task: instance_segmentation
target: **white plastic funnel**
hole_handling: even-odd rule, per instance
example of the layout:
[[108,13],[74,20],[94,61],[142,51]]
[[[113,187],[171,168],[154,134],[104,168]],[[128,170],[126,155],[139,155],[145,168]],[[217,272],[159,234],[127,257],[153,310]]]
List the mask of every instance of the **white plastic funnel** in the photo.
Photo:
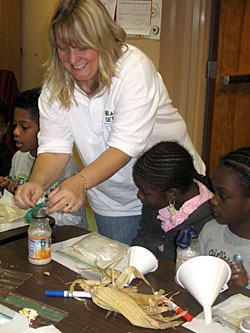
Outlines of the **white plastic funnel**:
[[221,290],[223,286],[227,283],[230,278],[231,274],[231,270],[228,264],[223,260],[219,258],[210,256],[198,256],[190,259],[181,265],[177,271],[176,278],[178,282],[182,287],[187,289],[192,295],[203,307],[205,319],[206,324],[212,324],[212,306],[214,302]]
[[[128,249],[127,253],[128,261],[128,266],[132,266],[135,267],[138,271],[144,275],[150,272],[154,272],[158,267],[158,262],[155,256],[152,252],[145,248],[140,246],[133,246]],[[134,276],[130,278],[130,282],[133,280]]]

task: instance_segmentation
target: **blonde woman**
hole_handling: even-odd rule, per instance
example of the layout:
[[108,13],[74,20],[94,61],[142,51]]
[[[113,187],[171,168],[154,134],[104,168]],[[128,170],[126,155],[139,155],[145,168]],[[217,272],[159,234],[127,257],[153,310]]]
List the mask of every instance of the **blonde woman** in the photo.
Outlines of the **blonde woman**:
[[95,216],[99,232],[106,236],[129,244],[137,232],[141,215],[141,201],[136,197],[137,191],[132,178],[132,167],[137,157],[154,144],[163,140],[174,140],[185,146],[193,157],[196,168],[200,173],[204,173],[205,168],[188,135],[184,120],[173,106],[161,77],[148,57],[136,47],[126,44],[124,30],[112,20],[102,3],[97,0],[65,0],[60,2],[51,20],[49,39],[52,53],[49,62],[39,102],[40,114],[40,126],[38,156],[29,182],[19,187],[16,193],[16,202],[21,208],[33,207],[44,191],[59,178],[72,153],[74,142],[85,166],[79,173],[63,182],[49,195],[47,214],[60,210],[66,213],[78,210],[82,203],[85,191],[88,190],[88,197]]

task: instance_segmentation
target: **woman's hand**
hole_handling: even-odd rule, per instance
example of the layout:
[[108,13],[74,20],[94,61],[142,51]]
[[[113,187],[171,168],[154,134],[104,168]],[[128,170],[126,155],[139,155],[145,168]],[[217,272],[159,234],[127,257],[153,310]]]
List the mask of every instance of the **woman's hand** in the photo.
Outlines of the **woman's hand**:
[[245,269],[243,264],[239,258],[237,258],[236,263],[234,262],[228,262],[228,263],[230,266],[232,274],[229,282],[236,285],[240,286],[245,287],[248,285],[248,274],[246,270]]
[[43,194],[45,190],[40,184],[33,182],[28,182],[24,184],[19,186],[18,187],[15,193],[15,202],[18,207],[25,209],[27,209],[31,207],[34,207],[38,200]]
[[76,175],[67,179],[58,185],[48,196],[48,201],[47,203],[49,207],[46,212],[47,214],[51,214],[57,211],[60,211],[64,213],[74,212],[78,210],[82,206],[85,192],[86,190],[86,186],[83,180],[80,176],[76,174]]

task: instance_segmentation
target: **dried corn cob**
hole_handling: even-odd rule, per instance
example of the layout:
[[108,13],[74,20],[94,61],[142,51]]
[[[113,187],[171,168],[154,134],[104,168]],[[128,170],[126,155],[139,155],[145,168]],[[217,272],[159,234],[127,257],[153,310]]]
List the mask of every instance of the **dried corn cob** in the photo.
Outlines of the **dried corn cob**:
[[120,291],[113,289],[109,287],[95,287],[92,292],[92,299],[94,303],[103,308],[112,311],[120,313],[126,317],[133,325],[147,328],[160,329],[165,329],[171,327],[178,326],[181,322],[176,321],[176,322],[171,321],[168,317],[167,320],[156,311],[155,316],[157,313],[157,320],[151,317],[145,313],[139,305],[128,295]]
[[[112,312],[122,314],[134,325],[147,328],[156,329],[164,329],[177,326],[181,324],[181,321],[175,321],[184,314],[179,314],[169,317],[163,316],[162,313],[171,310],[169,305],[162,301],[162,297],[166,293],[162,289],[157,292],[155,292],[150,284],[140,272],[133,267],[127,267],[122,272],[118,272],[111,268],[102,269],[98,268],[99,272],[103,274],[104,277],[101,281],[95,280],[77,279],[71,284],[70,291],[72,294],[75,286],[78,285],[86,291],[91,293],[93,302],[100,307]],[[135,287],[131,289],[125,288],[132,275],[142,280],[152,288],[152,294],[146,295],[135,292],[139,288]],[[84,302],[87,308],[88,308],[86,300],[75,297],[77,299]]]

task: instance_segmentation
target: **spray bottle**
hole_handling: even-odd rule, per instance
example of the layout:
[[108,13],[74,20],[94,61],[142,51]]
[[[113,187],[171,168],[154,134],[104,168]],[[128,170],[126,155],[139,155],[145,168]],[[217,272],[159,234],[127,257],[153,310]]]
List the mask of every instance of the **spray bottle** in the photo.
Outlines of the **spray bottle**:
[[194,257],[201,255],[200,248],[200,246],[198,238],[198,233],[196,229],[192,226],[189,226],[189,227],[181,229],[177,236],[177,241],[176,239],[177,244],[176,265],[176,272],[180,266],[186,261]]

